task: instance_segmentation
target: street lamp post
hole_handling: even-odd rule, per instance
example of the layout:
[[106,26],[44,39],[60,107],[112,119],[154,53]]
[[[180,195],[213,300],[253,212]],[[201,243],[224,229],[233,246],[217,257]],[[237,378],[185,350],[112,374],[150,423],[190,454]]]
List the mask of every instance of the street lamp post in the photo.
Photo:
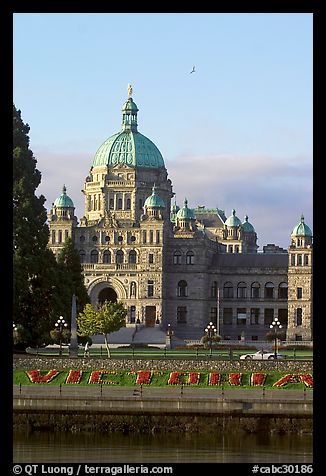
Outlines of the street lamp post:
[[274,329],[274,356],[276,360],[277,358],[277,334],[278,330],[282,329],[282,324],[281,326],[280,322],[277,317],[272,321],[272,323],[270,326],[270,330]]
[[216,334],[217,330],[213,324],[214,323],[210,322],[205,329],[206,334],[207,334],[210,350],[210,354],[212,354],[212,342],[213,338]]
[[13,324],[13,336],[14,344],[18,343],[17,342],[18,332],[18,328],[14,322]]
[[63,329],[67,327],[68,325],[64,319],[61,315],[55,324],[55,328],[56,327],[59,333],[60,341],[60,357],[62,354],[62,337]]
[[167,331],[166,333],[168,340],[168,346],[165,347],[168,347],[170,349],[172,348],[171,341],[172,337],[174,334],[174,332],[171,327],[171,326],[170,322],[167,327]]

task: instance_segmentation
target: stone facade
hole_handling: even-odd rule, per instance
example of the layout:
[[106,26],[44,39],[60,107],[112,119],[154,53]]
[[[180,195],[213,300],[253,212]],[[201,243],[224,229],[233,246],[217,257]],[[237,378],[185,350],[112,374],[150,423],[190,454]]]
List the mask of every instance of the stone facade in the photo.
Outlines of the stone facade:
[[182,208],[174,204],[171,208],[171,200],[174,195],[163,159],[155,145],[137,131],[137,107],[130,97],[123,107],[122,131],[108,139],[98,150],[84,184],[85,212],[78,225],[72,201],[67,195],[65,188],[48,215],[50,230],[49,246],[56,255],[71,235],[79,252],[84,272],[85,283],[93,305],[109,300],[122,301],[128,310],[127,326],[142,325],[148,327],[160,326],[165,331],[169,323],[176,336],[185,339],[200,338],[210,320],[224,339],[264,340],[276,316],[290,340],[312,340],[312,238],[310,230],[305,224],[293,234],[288,252],[269,243],[262,254],[257,252],[257,235],[246,215],[244,223],[240,221],[234,209],[228,219],[220,209],[188,208],[186,199]]

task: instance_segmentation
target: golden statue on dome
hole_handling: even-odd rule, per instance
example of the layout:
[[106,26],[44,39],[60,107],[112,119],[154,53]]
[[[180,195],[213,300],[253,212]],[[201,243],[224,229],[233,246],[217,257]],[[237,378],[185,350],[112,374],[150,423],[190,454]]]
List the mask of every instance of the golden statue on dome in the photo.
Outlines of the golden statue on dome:
[[129,99],[132,95],[133,89],[131,85],[132,84],[128,84],[128,93]]

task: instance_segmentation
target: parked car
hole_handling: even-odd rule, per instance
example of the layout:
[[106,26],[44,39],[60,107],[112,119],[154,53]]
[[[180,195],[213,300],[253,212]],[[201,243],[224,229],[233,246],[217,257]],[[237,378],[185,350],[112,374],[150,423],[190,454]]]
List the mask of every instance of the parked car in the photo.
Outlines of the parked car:
[[[253,354],[244,354],[240,356],[241,361],[242,360],[274,360],[275,358],[275,352],[272,352],[268,350],[261,350]],[[285,359],[285,356],[281,354],[277,353],[276,354],[276,359]]]

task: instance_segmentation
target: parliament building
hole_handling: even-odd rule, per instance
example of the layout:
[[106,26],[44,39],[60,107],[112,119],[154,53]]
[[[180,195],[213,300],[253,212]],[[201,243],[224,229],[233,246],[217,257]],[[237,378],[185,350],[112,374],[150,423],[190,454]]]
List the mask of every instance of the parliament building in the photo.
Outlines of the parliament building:
[[121,301],[127,309],[127,327],[158,327],[165,332],[169,325],[180,339],[200,339],[208,322],[213,322],[222,339],[254,341],[264,340],[276,316],[285,332],[287,340],[300,341],[312,340],[312,233],[303,216],[297,218],[299,223],[289,228],[289,246],[286,250],[272,244],[265,245],[262,252],[258,252],[256,232],[247,215],[241,221],[233,209],[228,217],[222,209],[201,207],[189,208],[187,199],[177,205],[161,152],[152,141],[138,131],[138,108],[130,95],[122,108],[122,130],[109,137],[97,150],[84,184],[85,212],[78,222],[73,202],[64,185],[61,194],[54,202],[48,216],[50,231],[49,247],[57,255],[68,237],[72,238],[81,260],[85,282],[92,304],[96,305],[106,300]]

